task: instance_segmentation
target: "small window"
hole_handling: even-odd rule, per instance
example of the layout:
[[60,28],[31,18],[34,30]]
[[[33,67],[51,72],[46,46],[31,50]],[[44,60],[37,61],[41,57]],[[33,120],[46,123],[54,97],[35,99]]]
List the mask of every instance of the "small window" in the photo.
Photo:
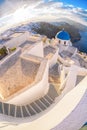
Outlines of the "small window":
[[64,41],[64,45],[66,45],[66,41]]
[[60,43],[61,43],[60,39],[59,42]]

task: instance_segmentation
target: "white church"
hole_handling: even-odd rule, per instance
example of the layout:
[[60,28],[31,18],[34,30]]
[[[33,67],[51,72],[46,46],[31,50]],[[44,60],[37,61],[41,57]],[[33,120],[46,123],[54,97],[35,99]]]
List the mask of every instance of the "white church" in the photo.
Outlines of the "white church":
[[4,130],[10,129],[17,130],[21,129],[32,130],[79,130],[87,121],[87,57],[85,54],[81,54],[77,49],[78,48],[73,47],[71,42],[69,33],[68,33],[64,29],[57,33],[54,40],[53,38],[50,43],[48,38],[46,38],[44,43],[44,37],[37,34],[32,34],[28,32],[15,32],[10,36],[9,40],[5,41],[4,45],[8,48],[16,47],[16,50],[14,52],[10,53],[0,61],[0,127]]

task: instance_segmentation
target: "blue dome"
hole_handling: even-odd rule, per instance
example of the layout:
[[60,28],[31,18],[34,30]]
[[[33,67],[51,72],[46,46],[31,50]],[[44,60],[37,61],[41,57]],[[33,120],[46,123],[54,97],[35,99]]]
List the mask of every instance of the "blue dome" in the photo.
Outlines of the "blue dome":
[[64,30],[60,31],[58,34],[57,32],[56,38],[63,40],[70,40],[70,35],[68,34],[69,33]]

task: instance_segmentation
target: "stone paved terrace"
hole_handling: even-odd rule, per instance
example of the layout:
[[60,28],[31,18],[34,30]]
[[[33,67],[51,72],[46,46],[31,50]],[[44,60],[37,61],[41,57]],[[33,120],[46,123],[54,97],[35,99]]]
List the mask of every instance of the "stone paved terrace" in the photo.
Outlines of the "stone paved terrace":
[[2,39],[0,39],[0,44],[2,44],[2,45],[11,39],[12,38],[5,38],[7,39],[4,38]]
[[75,55],[77,56],[73,57],[79,61],[81,67],[85,67],[87,70],[87,59],[85,59],[78,54]]
[[50,107],[52,107],[54,105],[55,101],[55,100],[58,96],[57,92],[52,84],[50,84],[49,87],[48,93],[44,96],[38,99],[31,103],[28,103],[24,105],[17,105],[11,104],[0,102],[0,118],[1,120],[2,116],[5,116],[4,121],[8,121],[19,124],[19,123],[23,123],[28,121],[29,124],[29,120],[35,119],[35,118],[39,117],[47,111],[49,111]]
[[64,58],[71,57],[73,54],[71,52],[63,50],[60,54],[60,56]]
[[49,45],[45,47],[44,50],[44,55],[45,57],[50,54],[55,54],[56,50],[55,48]]
[[50,70],[49,72],[51,75],[60,76],[60,70],[58,70],[59,64],[57,62]]
[[30,46],[36,43],[33,41],[27,40],[20,45],[21,48],[25,48],[26,46]]
[[49,82],[55,84],[60,85],[61,81],[60,78],[61,74],[59,64],[57,62],[53,67],[49,69]]
[[84,76],[77,75],[79,76],[77,76],[76,85],[77,85],[86,77]]
[[32,61],[28,59],[29,60],[25,60],[20,58],[15,62],[15,64],[13,65],[5,71],[3,75],[0,75],[0,96],[4,99],[5,99],[11,96],[17,92],[24,88],[30,84],[32,84],[34,82],[35,78],[36,75],[40,65],[39,61],[38,63],[34,62],[34,60],[32,60]]

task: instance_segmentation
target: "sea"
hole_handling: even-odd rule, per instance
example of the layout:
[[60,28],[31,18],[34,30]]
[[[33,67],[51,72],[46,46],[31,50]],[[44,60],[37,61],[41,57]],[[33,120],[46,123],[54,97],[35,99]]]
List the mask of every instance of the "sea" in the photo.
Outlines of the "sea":
[[73,43],[73,46],[77,48],[78,48],[78,50],[82,52],[87,53],[87,31],[85,32],[80,32],[81,38],[81,40],[75,43]]
[[[82,31],[80,32],[81,38],[81,40],[77,42],[74,42],[73,45],[74,47],[78,48],[78,50],[82,52],[87,53],[87,31]],[[4,41],[0,40],[0,44],[3,44],[3,42]]]

